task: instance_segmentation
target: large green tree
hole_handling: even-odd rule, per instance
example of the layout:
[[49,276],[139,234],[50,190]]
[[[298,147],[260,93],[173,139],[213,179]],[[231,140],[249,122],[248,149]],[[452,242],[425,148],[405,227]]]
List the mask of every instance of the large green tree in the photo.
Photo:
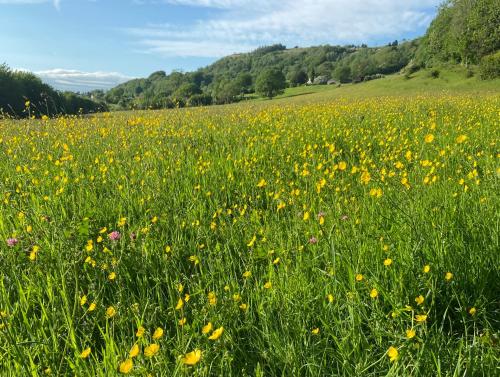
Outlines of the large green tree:
[[258,77],[256,81],[256,92],[260,95],[270,98],[277,96],[279,94],[283,93],[286,86],[286,80],[281,70],[275,69],[267,69],[261,73]]

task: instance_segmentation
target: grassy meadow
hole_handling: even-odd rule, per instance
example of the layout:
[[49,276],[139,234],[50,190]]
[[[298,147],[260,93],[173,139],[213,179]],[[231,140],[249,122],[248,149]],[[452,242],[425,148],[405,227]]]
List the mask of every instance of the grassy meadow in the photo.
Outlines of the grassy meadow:
[[0,120],[0,376],[256,376],[492,376],[500,374],[499,136],[500,96],[496,93],[393,97],[317,95],[322,101],[255,101],[236,105],[163,111],[108,113],[93,116],[32,120]]

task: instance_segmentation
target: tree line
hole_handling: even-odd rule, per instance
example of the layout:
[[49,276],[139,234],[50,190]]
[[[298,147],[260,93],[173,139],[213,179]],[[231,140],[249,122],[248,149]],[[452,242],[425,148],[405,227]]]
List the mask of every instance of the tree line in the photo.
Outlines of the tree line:
[[61,114],[78,114],[89,113],[107,110],[108,108],[104,102],[100,103],[94,101],[87,97],[76,94],[72,92],[61,92],[54,90],[51,86],[44,83],[35,75],[28,72],[11,70],[5,63],[0,66],[0,116],[17,117],[25,117],[32,116],[39,117],[44,115],[49,116],[55,116]]
[[155,72],[147,78],[131,80],[112,89],[105,93],[101,91],[93,91],[90,95],[109,104],[114,109],[152,109],[229,103],[242,100],[254,93],[268,97],[278,94],[287,86],[305,85],[310,79],[312,83],[319,78],[321,83],[325,83],[332,78],[340,83],[357,82],[397,72],[409,63],[420,43],[416,40],[402,43],[392,42],[384,47],[370,48],[365,45],[333,46],[328,45],[313,47],[288,49],[280,44],[258,48],[254,52],[232,55],[221,59],[211,65],[193,72],[173,72],[167,75],[164,71]]

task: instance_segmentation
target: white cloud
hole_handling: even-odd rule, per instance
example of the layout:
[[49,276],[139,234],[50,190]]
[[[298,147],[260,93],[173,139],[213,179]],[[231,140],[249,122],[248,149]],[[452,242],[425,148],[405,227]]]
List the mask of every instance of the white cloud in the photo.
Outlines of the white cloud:
[[60,10],[60,6],[61,0],[0,0],[0,5],[4,4],[17,5],[41,4],[44,3],[52,3],[54,7],[58,10]]
[[[256,0],[148,0],[156,3],[162,2],[177,5],[216,8],[215,17],[197,21],[189,26],[165,25],[147,25],[142,28],[130,28],[125,31],[134,37],[142,52],[158,54],[166,56],[185,56],[218,57],[234,52],[244,52],[265,44],[283,43],[289,46],[321,44],[368,43],[380,40],[388,41],[426,27],[433,17],[435,8],[442,0],[284,0],[278,1]],[[145,3],[147,0],[136,0]]]
[[33,72],[45,82],[59,90],[68,90],[84,92],[96,89],[108,89],[133,78],[116,72],[104,72],[100,71],[94,72],[85,72],[76,70],[60,69],[52,69],[50,70],[46,70]]

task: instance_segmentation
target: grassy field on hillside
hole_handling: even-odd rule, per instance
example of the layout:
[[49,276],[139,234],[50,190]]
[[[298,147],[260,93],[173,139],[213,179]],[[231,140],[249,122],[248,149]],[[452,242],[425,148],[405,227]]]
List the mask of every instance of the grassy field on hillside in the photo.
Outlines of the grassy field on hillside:
[[[109,113],[94,116],[36,120],[0,120],[0,376],[112,376],[116,375],[153,376],[491,376],[500,374],[499,228],[499,94],[416,95],[396,76],[376,82],[339,88],[322,87],[323,93],[227,106],[139,112]],[[384,84],[392,94],[405,93],[404,97],[373,97]],[[309,87],[287,92],[289,96]]]
[[[303,86],[285,89],[285,93],[272,100],[283,99],[295,102],[315,102],[328,101],[340,98],[359,98],[382,96],[401,96],[457,94],[469,94],[500,93],[500,79],[494,80],[480,80],[477,76],[467,77],[467,68],[458,66],[438,68],[439,77],[435,78],[431,77],[431,69],[418,71],[407,78],[401,74],[390,75],[382,79],[354,84],[342,84],[340,88],[335,85],[325,85]],[[252,98],[258,102],[265,102],[270,100],[263,98]]]

